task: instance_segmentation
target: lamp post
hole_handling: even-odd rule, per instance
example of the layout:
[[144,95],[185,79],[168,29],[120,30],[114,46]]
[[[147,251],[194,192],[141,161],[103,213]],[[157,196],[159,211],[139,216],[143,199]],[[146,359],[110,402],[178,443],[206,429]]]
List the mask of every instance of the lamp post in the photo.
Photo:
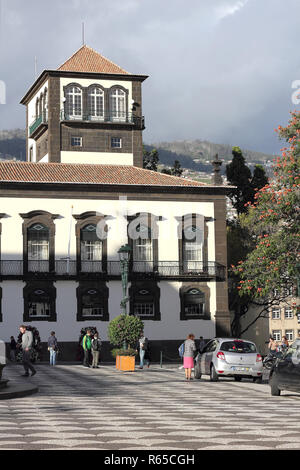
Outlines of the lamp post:
[[[122,310],[122,314],[127,315],[127,304],[129,300],[129,298],[127,295],[128,282],[129,262],[130,258],[131,248],[127,243],[127,245],[123,245],[118,251],[120,263],[121,277],[122,280],[123,298],[120,305]],[[128,349],[127,348],[127,344],[126,341],[124,341],[123,346],[124,350]]]

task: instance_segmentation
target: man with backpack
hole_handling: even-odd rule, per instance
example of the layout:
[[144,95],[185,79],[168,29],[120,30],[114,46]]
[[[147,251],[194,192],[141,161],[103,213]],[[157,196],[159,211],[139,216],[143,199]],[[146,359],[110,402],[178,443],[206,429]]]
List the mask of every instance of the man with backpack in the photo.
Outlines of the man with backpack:
[[82,344],[84,355],[83,366],[89,368],[90,366],[91,349],[92,345],[91,334],[91,330],[87,330],[86,333],[87,334],[83,337]]

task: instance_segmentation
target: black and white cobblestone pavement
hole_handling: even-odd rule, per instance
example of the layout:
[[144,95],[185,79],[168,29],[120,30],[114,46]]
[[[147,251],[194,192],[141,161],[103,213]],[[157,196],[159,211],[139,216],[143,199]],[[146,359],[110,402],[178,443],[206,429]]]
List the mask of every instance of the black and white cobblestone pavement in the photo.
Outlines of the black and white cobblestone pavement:
[[26,398],[0,401],[0,451],[5,449],[52,450],[88,449],[105,450],[235,450],[300,449],[300,395],[285,392],[279,397],[271,397],[268,384],[257,384],[250,381],[236,382],[232,379],[224,379],[212,384],[206,376],[199,381],[185,382],[184,371],[173,365],[162,369],[158,365],[131,373],[118,372],[113,366],[103,366],[99,369],[87,369],[79,365],[59,365],[54,368],[44,364],[37,366],[38,374],[33,378],[26,379],[20,376],[23,372],[21,365],[7,366],[4,373],[5,377],[15,382],[29,381],[38,385],[39,393]]

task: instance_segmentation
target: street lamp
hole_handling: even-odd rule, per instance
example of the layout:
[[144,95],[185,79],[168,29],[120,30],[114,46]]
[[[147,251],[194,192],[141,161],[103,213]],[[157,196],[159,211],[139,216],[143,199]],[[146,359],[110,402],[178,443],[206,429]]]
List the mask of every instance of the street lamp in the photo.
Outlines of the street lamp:
[[[120,305],[122,310],[123,315],[127,315],[127,304],[129,300],[129,298],[127,295],[128,281],[129,263],[131,251],[131,247],[127,244],[121,247],[118,252],[119,255],[120,265],[122,284],[123,294],[123,298]],[[127,345],[125,340],[123,346],[125,351],[127,349]]]

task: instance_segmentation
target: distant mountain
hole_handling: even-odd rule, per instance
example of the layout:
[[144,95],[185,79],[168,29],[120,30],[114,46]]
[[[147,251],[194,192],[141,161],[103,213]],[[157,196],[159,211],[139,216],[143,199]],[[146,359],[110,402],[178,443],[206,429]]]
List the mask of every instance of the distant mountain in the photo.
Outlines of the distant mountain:
[[[182,167],[188,169],[199,172],[212,173],[211,161],[218,152],[219,158],[224,160],[226,164],[232,157],[232,147],[228,145],[216,144],[207,141],[195,140],[193,141],[160,142],[148,145],[144,145],[146,150],[150,151],[154,148],[158,148],[160,163],[166,166],[173,166],[175,160],[179,161]],[[26,160],[26,143],[25,130],[21,129],[5,130],[0,131],[0,160]],[[265,164],[274,158],[272,155],[247,150],[243,150],[244,155],[248,164],[260,163]],[[226,165],[222,165],[222,172],[225,173]]]
[[0,131],[0,160],[26,160],[26,141],[25,132],[22,128],[8,131],[6,130]]

